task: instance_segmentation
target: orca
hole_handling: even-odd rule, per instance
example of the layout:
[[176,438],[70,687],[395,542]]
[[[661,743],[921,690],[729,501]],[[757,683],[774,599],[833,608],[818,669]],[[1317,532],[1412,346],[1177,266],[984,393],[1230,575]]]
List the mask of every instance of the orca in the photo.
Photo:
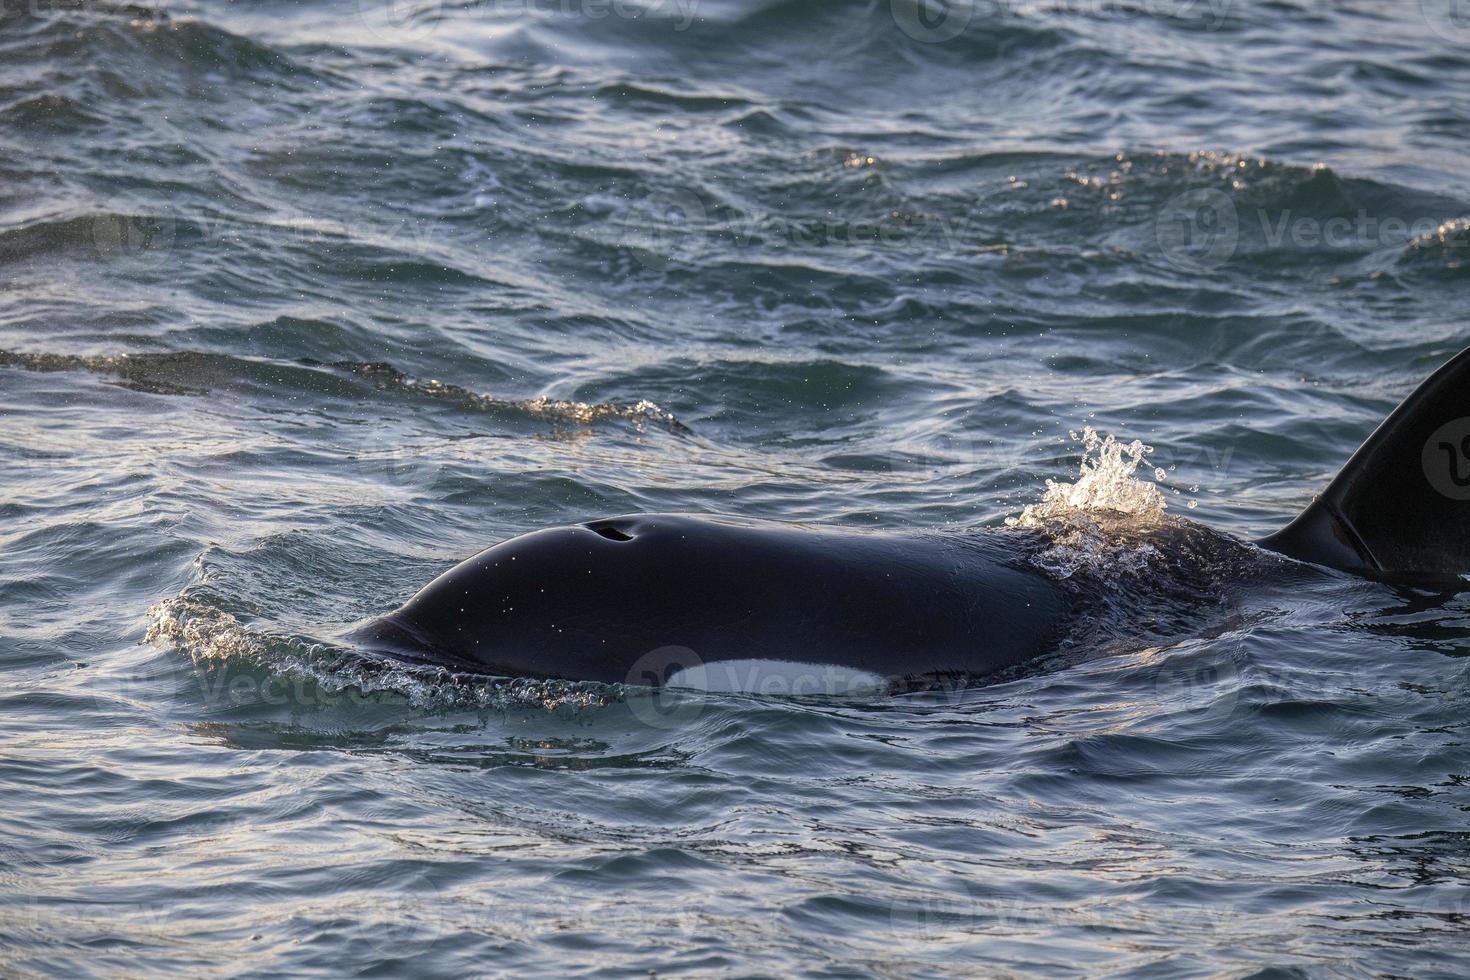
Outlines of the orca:
[[[1035,559],[1045,536],[1004,527],[956,532],[862,530],[689,514],[638,514],[532,531],[488,548],[440,575],[394,612],[370,622],[354,635],[361,647],[397,660],[471,674],[639,685],[747,689],[747,669],[770,689],[769,678],[790,676],[791,693],[844,691],[912,688],[945,679],[972,683],[1045,658],[1106,602],[1105,582],[1076,583],[1049,574]],[[1458,584],[1470,563],[1470,353],[1467,348],[1429,377],[1378,427],[1319,496],[1285,528],[1251,545],[1179,518],[1142,532],[1153,547],[1174,555],[1177,580],[1158,585],[1180,591],[1194,564],[1229,551],[1233,574],[1250,578],[1280,574],[1349,575],[1394,582]]]

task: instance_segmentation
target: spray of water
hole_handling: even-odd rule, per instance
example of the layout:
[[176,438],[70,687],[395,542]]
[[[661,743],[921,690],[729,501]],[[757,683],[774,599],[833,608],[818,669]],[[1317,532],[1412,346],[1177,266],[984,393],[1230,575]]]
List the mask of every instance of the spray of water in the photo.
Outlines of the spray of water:
[[[1167,502],[1157,484],[1136,475],[1154,449],[1137,440],[1120,444],[1113,435],[1101,436],[1089,426],[1080,434],[1068,433],[1083,448],[1079,476],[1074,484],[1048,480],[1041,500],[1024,508],[1020,515],[1006,519],[1007,526],[1040,531],[1050,544],[1031,561],[1051,576],[1065,580],[1082,571],[1107,569],[1111,573],[1135,573],[1144,570],[1159,553],[1155,545],[1140,536],[1165,521]],[[1156,481],[1164,477],[1162,470],[1153,472]]]
[[294,708],[309,708],[313,702],[332,703],[344,696],[402,698],[417,711],[492,710],[533,707],[578,711],[617,701],[616,695],[594,685],[535,679],[490,680],[459,675],[440,669],[365,659],[348,650],[273,632],[246,623],[186,590],[184,594],[152,606],[146,640],[169,645],[189,656],[192,670],[178,678],[200,688],[209,710],[216,711],[249,701],[262,693],[250,672],[264,669],[275,675],[304,683],[289,688]]

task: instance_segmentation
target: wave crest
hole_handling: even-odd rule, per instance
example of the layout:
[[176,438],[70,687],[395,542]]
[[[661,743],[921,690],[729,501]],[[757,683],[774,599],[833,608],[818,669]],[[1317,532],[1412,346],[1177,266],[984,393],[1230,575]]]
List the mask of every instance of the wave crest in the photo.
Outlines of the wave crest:
[[[205,713],[213,713],[253,703],[287,703],[296,710],[330,706],[346,699],[401,698],[414,710],[440,711],[535,708],[576,712],[601,707],[623,699],[619,691],[595,684],[525,678],[500,680],[452,673],[442,668],[386,661],[324,643],[274,633],[245,623],[187,588],[184,593],[151,607],[145,641],[168,645],[189,656],[194,668],[192,685]],[[273,683],[269,678],[284,678],[288,684]]]
[[203,396],[211,393],[209,385],[231,389],[254,383],[276,392],[309,390],[359,398],[365,393],[357,386],[340,384],[343,374],[368,382],[374,391],[390,391],[455,403],[468,411],[518,414],[556,423],[589,425],[607,419],[631,420],[635,425],[654,424],[679,433],[691,432],[673,413],[647,398],[629,404],[574,401],[540,396],[527,399],[506,398],[478,392],[436,379],[416,380],[387,362],[336,361],[328,365],[306,357],[292,362],[255,360],[194,351],[125,353],[114,355],[86,355],[0,350],[0,368],[13,367],[36,372],[82,371],[117,377],[126,387],[154,394]]

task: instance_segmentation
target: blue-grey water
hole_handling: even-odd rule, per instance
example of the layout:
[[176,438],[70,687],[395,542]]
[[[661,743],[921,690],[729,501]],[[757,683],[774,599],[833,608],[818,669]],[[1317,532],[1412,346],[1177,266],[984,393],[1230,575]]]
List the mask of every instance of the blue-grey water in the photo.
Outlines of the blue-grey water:
[[692,694],[659,706],[632,689],[460,682],[362,667],[344,637],[474,550],[537,526],[643,510],[710,512],[881,528],[997,526],[1076,474],[1083,426],[1155,447],[1131,492],[1158,484],[1171,513],[1246,538],[1272,531],[1303,506],[1401,396],[1470,338],[1470,15],[1452,0],[957,0],[956,4],[777,0],[146,0],[6,0],[0,22],[0,975],[1052,975],[1464,976],[1470,969],[1470,600],[1330,577],[1253,589],[1247,580],[1160,609],[1127,601],[1138,583],[1174,574],[1142,552],[1080,551],[1065,569],[1117,607],[1063,664],[971,689],[895,695]]

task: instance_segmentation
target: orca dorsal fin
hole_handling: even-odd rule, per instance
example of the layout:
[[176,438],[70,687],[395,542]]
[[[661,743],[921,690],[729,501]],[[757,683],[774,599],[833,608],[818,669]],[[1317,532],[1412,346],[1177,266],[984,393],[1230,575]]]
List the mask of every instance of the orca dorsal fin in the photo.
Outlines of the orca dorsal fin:
[[1470,573],[1470,351],[1468,347],[1432,374],[1389,415],[1354,454],[1328,486],[1289,526],[1259,542],[1262,546],[1294,558],[1377,578],[1444,579]]

